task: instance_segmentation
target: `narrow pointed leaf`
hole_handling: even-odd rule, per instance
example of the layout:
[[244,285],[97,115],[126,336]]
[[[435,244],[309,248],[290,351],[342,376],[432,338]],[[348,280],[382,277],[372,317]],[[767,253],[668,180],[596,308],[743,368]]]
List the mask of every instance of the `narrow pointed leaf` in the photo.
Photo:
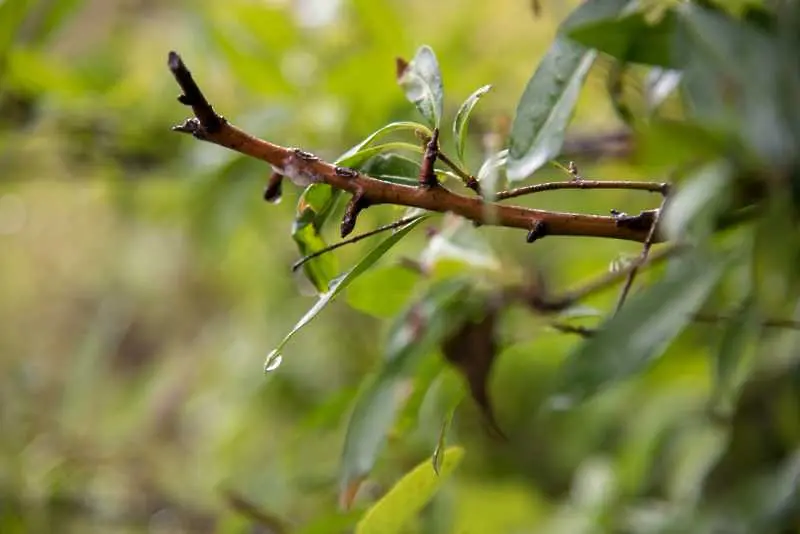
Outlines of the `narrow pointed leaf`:
[[443,113],[443,88],[442,79],[437,59],[432,49],[428,46],[421,46],[410,63],[404,64],[402,69],[398,74],[398,83],[404,90],[408,100],[414,104],[422,115],[428,122],[431,127],[438,127]]
[[593,21],[611,18],[620,14],[632,3],[628,0],[592,0],[584,3],[572,13],[560,28],[558,36],[530,79],[518,104],[509,140],[509,155],[506,169],[508,181],[519,181],[532,174],[560,152],[564,140],[565,132],[586,76],[596,56],[595,52],[569,39],[565,34],[570,30]]
[[445,481],[459,465],[464,455],[464,450],[460,447],[451,447],[444,452],[438,477],[428,461],[421,463],[405,476],[367,512],[356,528],[356,534],[392,534],[402,532],[406,523],[419,513],[422,509],[434,496]]
[[467,136],[469,119],[473,109],[481,98],[488,93],[492,86],[490,85],[485,85],[474,92],[466,99],[460,107],[454,120],[453,127],[453,131],[456,142],[456,149],[458,158],[463,162]]
[[266,360],[270,361],[274,355],[279,354],[291,338],[295,334],[317,316],[322,310],[357,278],[371,267],[387,252],[413,229],[428,217],[421,217],[398,230],[375,247],[350,270],[331,281],[326,291],[320,295],[318,300],[315,304],[298,322],[279,344]]
[[725,270],[726,260],[720,257],[708,258],[698,253],[681,259],[664,279],[634,295],[624,307],[598,330],[597,334],[581,345],[565,362],[559,388],[560,396],[574,402],[579,402],[592,396],[605,387],[627,378],[643,369],[662,354],[673,340],[692,319],[692,315],[701,307]]
[[748,374],[750,362],[747,357],[758,337],[761,319],[755,299],[751,297],[746,300],[737,312],[726,323],[715,360],[715,395],[719,410],[723,413],[728,413],[733,409],[736,398],[745,378]]

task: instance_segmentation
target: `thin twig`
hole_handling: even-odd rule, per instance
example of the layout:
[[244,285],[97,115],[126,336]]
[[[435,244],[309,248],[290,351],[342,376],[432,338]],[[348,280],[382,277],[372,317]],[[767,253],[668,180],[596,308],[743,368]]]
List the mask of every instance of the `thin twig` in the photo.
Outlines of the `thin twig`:
[[638,270],[639,265],[646,260],[653,243],[657,230],[661,214],[665,208],[668,197],[664,196],[661,206],[655,214],[647,237],[644,242],[639,262],[635,264],[628,274],[627,278],[618,299],[615,310],[615,313],[619,312],[625,301],[629,293]]
[[613,189],[636,190],[665,194],[669,187],[668,183],[625,181],[571,180],[569,181],[563,181],[542,183],[499,192],[494,197],[498,201],[516,197],[548,191],[566,189]]
[[450,168],[455,174],[461,178],[465,186],[479,194],[480,194],[480,186],[478,180],[463,169],[443,152],[439,152],[438,159]]
[[309,261],[315,258],[337,249],[343,246],[357,242],[388,230],[395,229],[407,225],[425,215],[418,215],[401,219],[392,223],[387,224],[370,231],[352,237],[329,246],[325,248],[303,257],[292,265],[292,271],[295,271]]
[[574,325],[571,325],[567,323],[557,322],[553,322],[548,325],[562,333],[575,334],[581,336],[579,337],[587,338],[592,336],[596,334],[596,329],[592,328]]
[[545,222],[549,236],[575,236],[598,237],[644,242],[647,236],[646,229],[618,225],[613,217],[560,212],[489,203],[478,197],[469,197],[457,194],[443,187],[425,188],[407,186],[378,180],[360,173],[348,172],[331,164],[302,151],[281,146],[255,137],[233,126],[215,113],[203,95],[180,57],[174,51],[169,58],[169,68],[184,91],[181,102],[192,107],[196,115],[173,129],[272,164],[273,169],[298,184],[325,183],[334,188],[354,194],[360,192],[368,205],[391,204],[417,208],[440,213],[450,212],[477,223],[482,224],[530,230],[537,221]]

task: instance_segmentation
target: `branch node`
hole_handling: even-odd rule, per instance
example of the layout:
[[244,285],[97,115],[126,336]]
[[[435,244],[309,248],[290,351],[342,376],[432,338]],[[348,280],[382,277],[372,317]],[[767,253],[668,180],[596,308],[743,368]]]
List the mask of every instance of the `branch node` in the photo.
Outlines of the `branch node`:
[[547,234],[547,224],[540,220],[536,220],[527,235],[526,240],[528,243],[532,243],[546,236]]
[[641,231],[649,231],[656,221],[659,210],[657,209],[652,210],[644,210],[637,215],[631,216],[623,212],[619,212],[616,210],[611,210],[611,214],[615,218],[617,227],[627,228],[632,230]]
[[479,181],[474,176],[470,176],[466,183],[466,187],[474,191],[476,194],[481,195],[481,190]]
[[264,191],[263,197],[265,201],[272,203],[277,203],[280,201],[282,194],[282,185],[283,175],[277,172],[273,172],[270,176],[268,183]]
[[335,166],[335,174],[340,177],[351,179],[357,178],[359,173],[355,170],[347,167]]
[[428,142],[425,150],[419,176],[419,180],[420,186],[427,187],[435,187],[439,185],[435,173],[435,163],[438,156],[438,146],[439,130],[435,127],[431,138]]
[[314,162],[319,161],[319,157],[309,152],[303,150],[299,148],[292,149],[295,156],[307,162]]
[[340,234],[342,238],[346,237],[354,230],[357,220],[357,218],[361,211],[369,207],[369,203],[362,191],[358,191],[353,196],[346,206],[340,228]]

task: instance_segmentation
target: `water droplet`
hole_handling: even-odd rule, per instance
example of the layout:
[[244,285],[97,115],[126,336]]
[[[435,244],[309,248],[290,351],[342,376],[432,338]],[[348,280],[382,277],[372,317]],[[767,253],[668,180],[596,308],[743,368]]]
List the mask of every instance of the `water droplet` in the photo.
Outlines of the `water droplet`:
[[282,356],[277,350],[273,350],[267,357],[264,366],[264,372],[266,373],[271,372],[277,369],[281,365],[282,361]]

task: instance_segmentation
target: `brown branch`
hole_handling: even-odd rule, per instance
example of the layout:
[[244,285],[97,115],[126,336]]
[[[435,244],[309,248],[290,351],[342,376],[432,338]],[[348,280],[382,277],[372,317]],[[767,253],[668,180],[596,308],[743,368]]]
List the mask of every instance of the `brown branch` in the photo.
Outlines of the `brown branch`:
[[670,186],[666,183],[627,181],[608,181],[586,180],[571,180],[565,181],[542,183],[499,192],[495,195],[495,199],[499,201],[520,196],[548,191],[566,189],[613,189],[636,190],[665,194]]
[[168,65],[184,93],[178,100],[191,107],[196,115],[173,129],[266,162],[273,166],[273,170],[282,174],[298,185],[304,186],[314,183],[325,183],[335,188],[354,194],[360,193],[369,205],[389,204],[413,207],[436,212],[450,212],[480,224],[524,229],[529,232],[538,221],[546,225],[548,236],[579,236],[609,238],[644,242],[648,234],[647,229],[619,225],[613,217],[550,211],[488,203],[481,199],[456,194],[443,187],[414,187],[384,182],[351,170],[337,167],[300,150],[288,148],[255,137],[237,128],[215,113],[195,82],[182,60],[176,53],[170,52]]

